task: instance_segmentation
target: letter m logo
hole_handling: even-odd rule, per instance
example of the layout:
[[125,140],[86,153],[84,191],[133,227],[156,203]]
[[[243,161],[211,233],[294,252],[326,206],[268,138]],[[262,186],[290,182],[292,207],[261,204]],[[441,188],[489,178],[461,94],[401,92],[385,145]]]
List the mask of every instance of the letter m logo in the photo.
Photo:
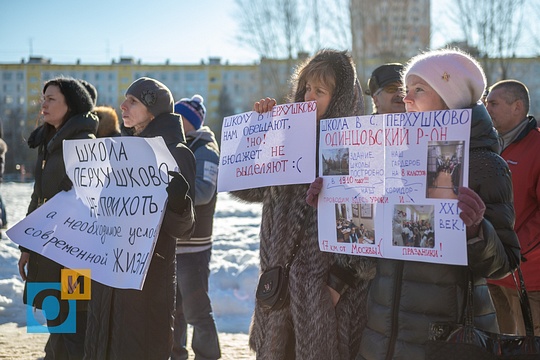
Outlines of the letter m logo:
[[91,272],[90,269],[61,269],[61,299],[66,300],[90,300],[91,296],[91,285],[90,276]]

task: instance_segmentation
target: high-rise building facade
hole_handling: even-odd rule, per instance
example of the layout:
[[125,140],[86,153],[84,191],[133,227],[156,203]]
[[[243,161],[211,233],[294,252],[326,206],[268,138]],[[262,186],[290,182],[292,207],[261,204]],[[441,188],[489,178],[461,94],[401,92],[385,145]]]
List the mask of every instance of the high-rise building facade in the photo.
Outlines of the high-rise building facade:
[[352,30],[353,52],[357,59],[386,59],[390,61],[403,58],[409,58],[421,51],[428,49],[430,44],[430,0],[351,0],[351,24]]

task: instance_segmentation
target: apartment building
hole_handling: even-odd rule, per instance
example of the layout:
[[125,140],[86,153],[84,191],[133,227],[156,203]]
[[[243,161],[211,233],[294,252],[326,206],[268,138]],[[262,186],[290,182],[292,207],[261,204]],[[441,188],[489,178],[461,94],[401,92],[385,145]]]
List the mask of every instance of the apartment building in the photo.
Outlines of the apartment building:
[[[204,97],[207,110],[206,124],[211,127],[220,139],[221,125],[223,117],[252,110],[253,102],[261,98],[268,96],[285,101],[284,97],[289,89],[288,79],[294,68],[308,54],[299,54],[297,59],[290,60],[263,59],[258,63],[250,65],[223,64],[219,58],[211,58],[199,64],[177,65],[167,63],[161,64],[143,64],[131,58],[122,58],[109,64],[55,64],[45,58],[34,57],[20,63],[0,64],[0,132],[10,148],[6,158],[6,172],[14,172],[17,167],[23,165],[29,170],[34,164],[35,151],[30,151],[26,145],[26,139],[38,123],[42,87],[45,81],[58,76],[68,76],[86,80],[94,85],[98,91],[98,105],[111,105],[119,111],[119,106],[124,98],[124,93],[133,80],[143,76],[148,76],[159,80],[168,86],[176,100],[198,93]],[[531,94],[531,114],[540,110],[540,84],[537,76],[540,72],[540,61],[536,58],[506,58],[507,77],[521,80],[529,87]],[[362,82],[362,87],[366,86],[366,75],[363,80],[361,74],[370,74],[373,69],[387,60],[375,57],[364,60],[358,67],[358,72]],[[483,66],[487,69],[490,85],[503,77],[498,59],[487,59],[488,63]],[[371,111],[370,98],[366,96],[366,114]],[[406,62],[408,57],[401,57],[390,60]]]
[[403,58],[408,59],[421,51],[429,48],[430,42],[430,0],[382,0],[378,1],[366,0],[351,0],[352,51],[359,66],[370,59],[376,59],[381,62],[394,62],[398,59]]
[[[264,59],[258,63],[250,65],[238,65],[222,63],[220,58],[211,58],[198,64],[179,65],[167,63],[159,64],[145,64],[128,57],[120,59],[109,64],[56,64],[43,57],[32,57],[19,63],[0,64],[0,123],[3,129],[2,135],[10,146],[6,162],[6,171],[11,172],[17,165],[31,163],[25,144],[26,139],[39,120],[41,92],[44,82],[57,76],[65,76],[86,80],[95,86],[98,92],[97,104],[113,106],[120,113],[119,107],[124,98],[125,91],[133,81],[142,76],[155,78],[168,86],[176,100],[198,94],[203,96],[207,110],[206,125],[210,126],[219,138],[221,131],[221,124],[223,117],[251,110],[254,102],[262,97],[268,96],[282,99],[287,90],[288,79],[296,62]],[[21,151],[11,151],[17,149]]]

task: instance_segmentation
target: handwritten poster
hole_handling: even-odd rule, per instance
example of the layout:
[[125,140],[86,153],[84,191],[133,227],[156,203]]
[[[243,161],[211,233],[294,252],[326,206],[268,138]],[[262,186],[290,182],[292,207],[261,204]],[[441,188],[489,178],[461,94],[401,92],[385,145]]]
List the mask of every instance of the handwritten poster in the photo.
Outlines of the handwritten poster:
[[177,166],[162,138],[115,137],[90,140],[69,140],[63,142],[66,171],[74,186],[69,192],[61,191],[6,232],[10,239],[24,247],[39,253],[69,268],[76,269],[90,269],[92,279],[110,286],[120,288],[142,289],[159,231],[167,196],[166,187],[169,181],[168,170],[175,170]]
[[315,179],[316,149],[316,102],[307,102],[277,105],[271,111],[261,114],[253,111],[227,117],[223,120],[220,161],[218,179],[218,191],[221,192],[276,185],[309,183]]
[[468,185],[468,156],[471,116],[471,110],[445,110],[441,111],[376,115],[322,120],[320,127],[319,175],[323,177],[323,189],[319,196],[318,208],[319,240],[321,250],[339,253],[406,260],[463,265],[467,264],[465,225],[459,217],[457,202],[457,188]]

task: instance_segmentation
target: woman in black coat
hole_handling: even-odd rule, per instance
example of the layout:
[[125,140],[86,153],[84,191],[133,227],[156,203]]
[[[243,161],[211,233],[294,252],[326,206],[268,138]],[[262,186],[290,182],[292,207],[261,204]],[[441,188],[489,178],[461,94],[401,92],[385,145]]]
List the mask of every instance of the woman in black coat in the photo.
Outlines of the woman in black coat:
[[[43,96],[41,110],[44,123],[32,132],[28,141],[30,148],[38,148],[38,156],[35,169],[35,182],[28,213],[33,211],[63,189],[61,185],[66,176],[62,146],[63,140],[95,138],[98,125],[97,116],[91,112],[93,108],[93,102],[88,92],[79,81],[69,78],[56,78],[46,82],[43,88]],[[25,288],[23,298],[24,303],[41,309],[43,298],[48,295],[56,297],[60,306],[60,315],[55,319],[47,319],[47,325],[51,332],[53,327],[63,324],[70,310],[67,300],[60,300],[60,292],[56,290],[49,290],[40,292],[40,296],[32,299],[31,303],[27,302],[27,287],[32,283],[54,282],[59,284],[61,270],[63,266],[37,253],[21,247],[21,254],[19,262],[19,271],[25,283]],[[77,301],[76,332],[72,334],[66,333],[51,333],[45,349],[47,359],[82,359],[84,351],[84,338],[86,327],[86,301]]]
[[185,138],[180,116],[173,113],[174,100],[169,90],[164,84],[150,78],[140,78],[131,84],[126,93],[126,99],[121,105],[123,123],[121,136],[162,137],[178,165],[180,173],[170,173],[173,177],[167,188],[168,202],[151,261],[142,290],[126,289],[119,289],[93,282],[92,295],[89,306],[88,324],[85,348],[85,359],[168,359],[172,349],[176,283],[176,270],[175,253],[177,240],[190,239],[194,223],[194,215],[192,202],[195,178],[195,159],[192,152],[185,145]]
[[424,359],[430,323],[439,322],[459,323],[463,317],[463,311],[469,274],[473,282],[475,326],[487,331],[499,332],[495,312],[485,278],[501,278],[511,272],[519,260],[519,242],[513,228],[515,217],[511,176],[507,163],[498,155],[499,147],[497,135],[486,109],[479,101],[485,88],[485,75],[479,63],[469,55],[455,50],[444,49],[421,54],[411,59],[405,68],[403,79],[407,92],[404,101],[408,112],[472,108],[469,157],[469,176],[468,187],[459,187],[457,197],[460,216],[466,226],[468,266],[462,266],[387,259],[377,259],[377,273],[371,285],[368,306],[368,323],[363,335],[358,359]]

